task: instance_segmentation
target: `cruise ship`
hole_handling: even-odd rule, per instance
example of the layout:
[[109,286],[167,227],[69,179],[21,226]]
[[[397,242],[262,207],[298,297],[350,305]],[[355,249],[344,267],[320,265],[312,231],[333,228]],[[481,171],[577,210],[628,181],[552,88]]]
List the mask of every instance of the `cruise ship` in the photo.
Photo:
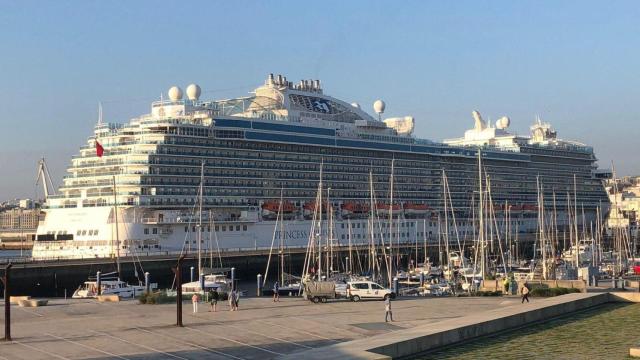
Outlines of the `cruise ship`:
[[[446,176],[458,231],[472,233],[471,224],[478,201],[479,163],[491,182],[491,197],[498,221],[504,221],[503,213],[508,206],[511,228],[523,233],[537,230],[538,183],[548,207],[554,197],[559,227],[568,225],[567,209],[578,208],[582,213],[576,219],[587,224],[595,219],[597,207],[608,207],[608,197],[597,174],[596,157],[592,148],[578,142],[561,140],[550,124],[535,119],[528,137],[509,132],[510,119],[504,116],[491,124],[475,110],[469,122],[472,126],[462,137],[438,142],[415,137],[413,116],[383,118],[386,103],[377,99],[372,116],[357,103],[344,101],[325,94],[320,80],[288,81],[285,76],[272,74],[248,96],[224,100],[200,100],[200,86],[191,83],[184,92],[177,85],[169,89],[167,97],[151,103],[150,112],[124,123],[100,122],[72,160],[57,194],[48,196],[32,253],[34,259],[107,257],[140,255],[197,249],[195,233],[202,231],[203,247],[213,234],[221,249],[251,249],[269,247],[274,237],[289,246],[307,246],[321,176],[325,219],[331,214],[332,235],[337,243],[367,243],[371,238],[396,236],[398,242],[437,241],[444,207],[443,172]],[[374,235],[368,219],[373,212],[383,219],[382,232]],[[283,224],[275,226],[281,195]]]

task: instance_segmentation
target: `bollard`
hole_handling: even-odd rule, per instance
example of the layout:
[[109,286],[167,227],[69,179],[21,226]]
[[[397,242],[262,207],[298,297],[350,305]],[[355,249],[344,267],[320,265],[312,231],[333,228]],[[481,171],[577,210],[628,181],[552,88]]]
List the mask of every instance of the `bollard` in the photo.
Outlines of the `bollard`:
[[399,294],[399,282],[397,277],[394,277],[393,280],[393,291],[396,295],[397,297]]
[[98,296],[102,295],[101,282],[101,272],[97,270],[96,277],[97,294]]
[[194,282],[195,274],[195,269],[192,265],[192,267],[190,267],[190,282]]
[[235,267],[232,267],[231,269],[231,273],[232,291],[235,290],[235,285],[236,287],[235,280]]
[[146,293],[150,293],[150,276],[149,272],[145,272],[144,275],[145,287],[145,291]]
[[424,287],[425,281],[425,276],[424,272],[421,272],[420,275],[420,287]]
[[623,290],[625,290],[625,279],[623,278],[621,278],[619,279],[620,283],[620,288]]
[[612,277],[612,285],[614,289],[617,289],[617,282],[615,277]]
[[257,295],[258,297],[262,296],[262,276],[263,275],[259,274],[257,276]]
[[596,275],[593,275],[592,278],[592,286],[594,287],[598,287],[598,280]]

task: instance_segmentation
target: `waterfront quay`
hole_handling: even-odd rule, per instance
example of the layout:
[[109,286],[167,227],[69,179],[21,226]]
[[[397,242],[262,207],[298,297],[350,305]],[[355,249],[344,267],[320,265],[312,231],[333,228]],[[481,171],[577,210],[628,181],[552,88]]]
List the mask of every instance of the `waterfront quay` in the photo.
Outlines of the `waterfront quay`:
[[183,329],[176,326],[176,304],[142,305],[134,300],[109,303],[82,299],[75,300],[52,299],[46,307],[25,308],[12,305],[12,342],[0,342],[0,359],[81,359],[96,358],[143,359],[270,359],[351,341],[454,319],[520,304],[518,298],[506,297],[434,298],[405,298],[393,302],[394,323],[384,323],[384,303],[380,301],[336,301],[323,304],[313,304],[300,298],[283,297],[280,302],[273,302],[270,297],[240,298],[240,311],[230,312],[227,302],[218,303],[218,312],[209,312],[208,304],[200,303],[198,313],[193,314],[191,303],[185,301],[183,307]]
[[[69,295],[90,276],[95,276],[97,271],[107,273],[117,270],[116,258],[95,258],[67,259],[61,258],[36,261],[26,257],[0,257],[0,266],[11,262],[13,266],[13,291],[33,296],[50,297],[63,297]],[[144,272],[150,272],[152,282],[156,283],[161,287],[172,287],[174,275],[171,269],[181,254],[185,254],[183,277],[183,281],[189,281],[189,267],[198,267],[198,252],[194,249],[183,253],[162,251],[139,252],[138,256],[117,258],[121,268],[120,278],[131,283],[136,283],[144,278]],[[206,250],[201,254],[206,267],[213,257],[214,266],[221,258],[225,269],[235,268],[237,279],[244,282],[255,281],[257,274],[265,274],[269,255],[278,256],[278,249],[262,248],[230,248],[217,250],[212,253]],[[430,240],[426,244],[406,243],[393,244],[394,251],[399,255],[403,267],[408,268],[411,261],[423,262],[425,250],[428,258],[437,263],[440,255],[439,243]],[[286,247],[284,253],[287,265],[286,271],[293,274],[301,274],[307,247]],[[521,234],[522,254],[528,254],[531,250],[535,238],[533,234]],[[352,245],[352,256],[360,254],[362,263],[366,261],[364,257],[369,245]],[[343,245],[334,247],[334,252],[344,259],[349,256],[349,247]],[[270,273],[276,273],[277,261],[271,261]],[[450,246],[458,246],[457,242],[452,242]],[[445,246],[441,243],[440,248]]]

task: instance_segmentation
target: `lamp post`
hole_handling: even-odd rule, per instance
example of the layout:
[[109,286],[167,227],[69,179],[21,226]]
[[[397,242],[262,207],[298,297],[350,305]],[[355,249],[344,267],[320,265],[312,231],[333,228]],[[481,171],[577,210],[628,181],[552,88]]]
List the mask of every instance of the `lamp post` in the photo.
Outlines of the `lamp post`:
[[184,254],[179,257],[176,267],[172,269],[176,277],[176,287],[177,285],[176,291],[177,319],[176,326],[183,327],[182,316],[182,287],[181,270],[182,262],[186,256]]
[[11,341],[11,332],[10,309],[10,270],[13,264],[9,263],[5,268],[4,277],[1,279],[4,285],[5,314],[5,330],[4,341]]

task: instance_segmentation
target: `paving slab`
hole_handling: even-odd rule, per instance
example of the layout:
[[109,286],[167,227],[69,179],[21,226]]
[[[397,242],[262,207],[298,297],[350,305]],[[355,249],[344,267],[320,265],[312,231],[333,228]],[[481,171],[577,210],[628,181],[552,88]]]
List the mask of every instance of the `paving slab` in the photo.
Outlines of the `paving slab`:
[[[299,298],[283,297],[280,302],[274,302],[269,298],[241,298],[239,311],[230,312],[226,302],[219,304],[219,312],[210,312],[207,304],[200,304],[198,313],[193,314],[190,302],[183,303],[183,328],[176,327],[176,304],[142,305],[133,300],[110,303],[83,299],[51,299],[46,307],[30,308],[12,307],[12,330],[13,342],[0,342],[0,359],[103,359],[270,359],[292,354],[298,354],[348,341],[369,338],[376,335],[391,333],[513,305],[517,299],[484,297],[472,298],[409,298],[393,301],[394,323],[384,323],[384,303],[380,301],[364,301],[356,303],[345,301],[332,301],[325,304],[313,304]],[[1,312],[0,323],[4,320]]]

